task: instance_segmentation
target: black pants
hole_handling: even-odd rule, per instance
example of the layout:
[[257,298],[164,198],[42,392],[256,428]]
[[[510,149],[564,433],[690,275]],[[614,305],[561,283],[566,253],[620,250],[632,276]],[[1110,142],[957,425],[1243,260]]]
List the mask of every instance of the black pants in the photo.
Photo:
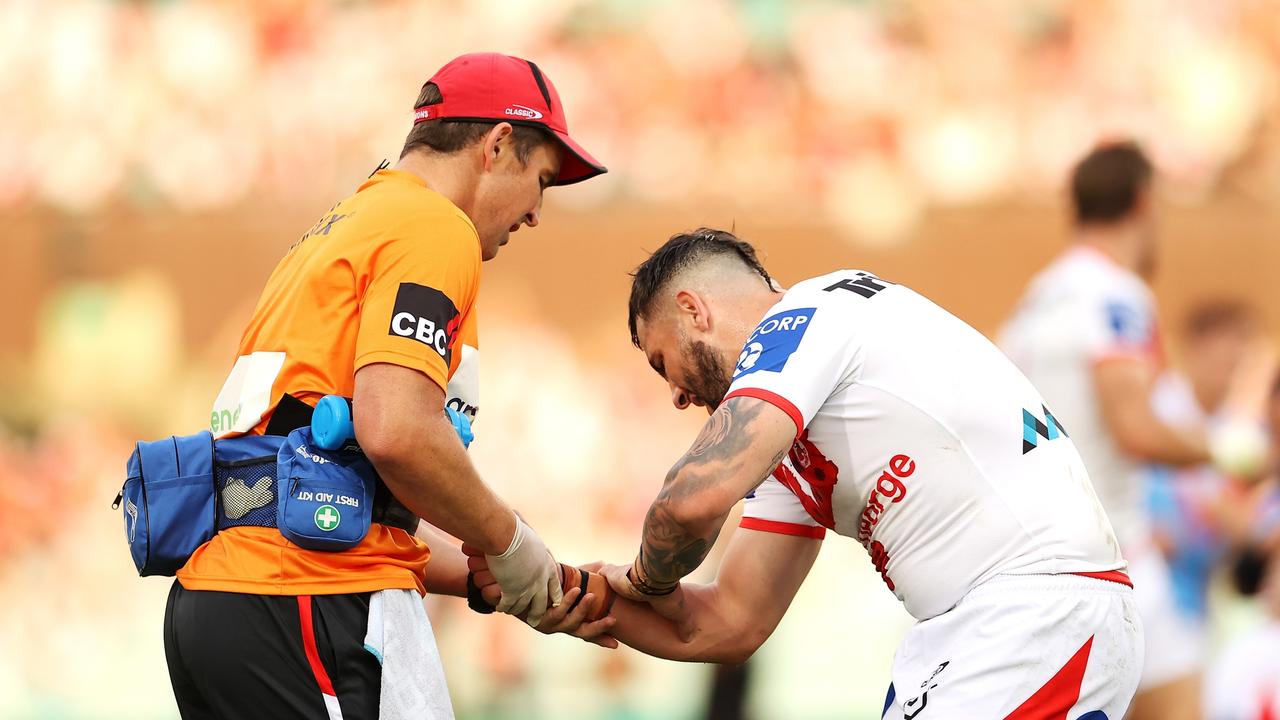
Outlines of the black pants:
[[225,718],[285,718],[374,720],[378,717],[381,668],[377,659],[364,648],[370,593],[310,596],[275,596],[186,590],[175,580],[166,607],[164,641],[170,676],[180,713],[184,719]]

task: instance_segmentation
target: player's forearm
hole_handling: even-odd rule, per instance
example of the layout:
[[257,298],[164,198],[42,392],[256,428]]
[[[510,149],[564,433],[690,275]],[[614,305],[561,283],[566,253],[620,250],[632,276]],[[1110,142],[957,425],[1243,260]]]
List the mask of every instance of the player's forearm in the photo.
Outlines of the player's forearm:
[[783,414],[762,401],[749,398],[734,398],[724,403],[714,412],[688,452],[669,471],[664,486],[647,514],[635,578],[653,588],[670,587],[698,567],[712,547],[729,512],[736,503],[767,476],[783,458],[794,436],[789,419],[783,416],[784,427],[779,435],[777,418],[766,417],[770,413]]
[[447,533],[479,548],[487,554],[501,554],[507,549],[516,528],[513,512],[480,478],[450,426],[442,415],[433,421],[379,429],[377,440],[369,441],[357,431],[357,436],[384,481],[397,499],[416,514]]
[[466,578],[468,570],[465,556],[457,545],[443,533],[426,522],[421,522],[415,536],[430,547],[430,559],[425,571],[424,582],[427,592],[433,594],[466,597]]
[[1176,466],[1186,466],[1207,463],[1210,458],[1207,441],[1204,434],[1176,429],[1162,422],[1151,413],[1136,413],[1132,416],[1119,420],[1113,429],[1121,448],[1125,453],[1144,461]]
[[677,661],[734,664],[745,662],[764,640],[748,629],[736,627],[731,615],[717,607],[715,587],[684,584],[682,588],[685,596],[683,625],[693,630],[687,640],[682,639],[677,623],[662,616],[647,603],[639,603],[620,598],[615,602],[612,613],[617,621],[610,633],[622,643],[651,656]]
[[672,586],[699,566],[714,545],[724,521],[725,515],[712,516],[700,514],[689,508],[690,503],[681,501],[673,496],[669,485],[660,494],[648,511],[643,529],[642,545],[637,558],[634,580],[654,589],[660,589]]
[[1095,392],[1105,426],[1121,451],[1137,460],[1177,466],[1193,465],[1209,462],[1208,442],[1203,432],[1183,431],[1166,424],[1155,415],[1151,403],[1152,380],[1150,367],[1142,363],[1127,361],[1110,361],[1097,364],[1094,368]]

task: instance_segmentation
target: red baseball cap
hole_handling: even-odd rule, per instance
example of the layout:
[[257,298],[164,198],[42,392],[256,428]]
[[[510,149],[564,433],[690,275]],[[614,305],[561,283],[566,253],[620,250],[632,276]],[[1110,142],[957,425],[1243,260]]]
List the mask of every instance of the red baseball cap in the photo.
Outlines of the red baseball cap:
[[427,81],[437,85],[443,98],[441,103],[416,107],[414,124],[436,119],[502,121],[518,125],[541,127],[550,132],[562,146],[562,164],[554,185],[566,185],[582,181],[606,172],[605,168],[569,136],[563,107],[555,87],[532,61],[496,53],[475,53],[459,56],[445,65]]

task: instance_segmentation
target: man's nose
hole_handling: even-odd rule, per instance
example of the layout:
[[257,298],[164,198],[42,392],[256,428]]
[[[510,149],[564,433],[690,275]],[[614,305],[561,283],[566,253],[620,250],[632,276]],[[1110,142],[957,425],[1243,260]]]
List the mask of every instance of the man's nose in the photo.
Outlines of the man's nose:
[[537,227],[540,221],[542,202],[540,198],[537,204],[523,219],[525,224],[532,228]]
[[674,406],[679,410],[686,409],[691,404],[691,400],[687,392],[674,383],[669,381],[669,386],[671,390],[671,399]]

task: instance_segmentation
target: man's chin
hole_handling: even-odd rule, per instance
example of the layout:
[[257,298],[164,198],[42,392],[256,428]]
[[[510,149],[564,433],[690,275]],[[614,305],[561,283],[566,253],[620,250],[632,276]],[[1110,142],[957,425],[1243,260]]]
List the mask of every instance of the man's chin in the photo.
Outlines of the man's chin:
[[482,245],[482,260],[487,261],[495,258],[498,254],[501,248],[507,244],[508,240],[509,239],[505,238],[498,243],[490,245]]

